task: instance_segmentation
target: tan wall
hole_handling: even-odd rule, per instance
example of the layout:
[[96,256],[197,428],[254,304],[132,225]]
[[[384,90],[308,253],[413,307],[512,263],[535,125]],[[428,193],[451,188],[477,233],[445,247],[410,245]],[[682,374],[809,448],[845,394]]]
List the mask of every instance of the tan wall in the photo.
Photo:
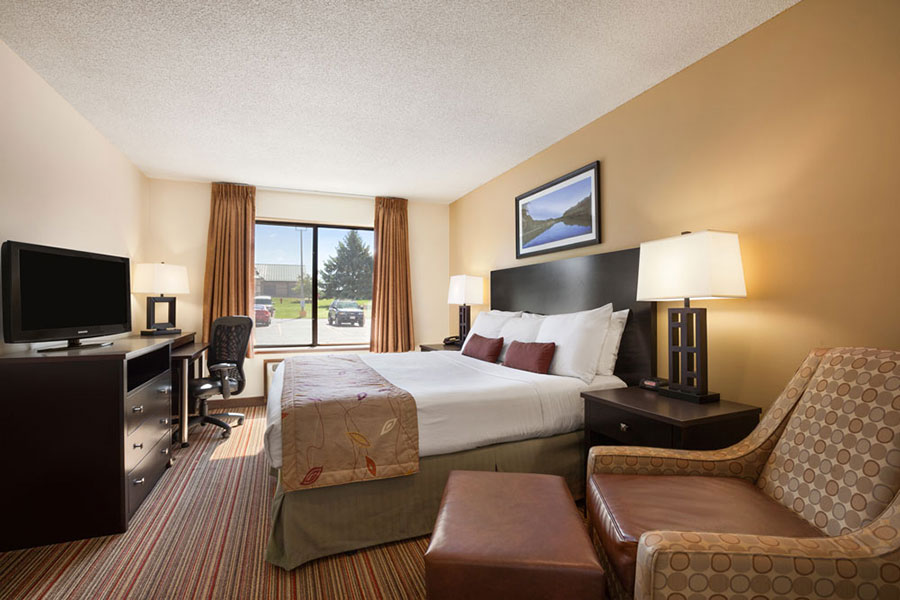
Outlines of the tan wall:
[[[0,196],[0,241],[13,240],[130,257],[139,260],[141,245],[141,219],[146,211],[149,182],[137,168],[67,102],[2,42],[0,42]],[[23,345],[7,345],[0,342],[0,352],[26,349]],[[84,290],[60,290],[60,308],[67,293],[84,293]],[[133,298],[133,314],[139,314],[141,305]],[[136,329],[140,327],[139,319],[133,319]]]
[[[203,284],[209,216],[210,184],[150,179],[150,215],[147,223],[145,256],[151,261],[161,261],[188,266],[191,293],[178,299],[178,326],[185,330],[199,331],[201,325]],[[414,324],[417,343],[440,341],[447,334],[446,311],[446,292],[449,275],[449,206],[410,201],[409,210],[411,268],[413,287]],[[277,219],[352,226],[372,226],[374,219],[374,199],[257,190],[257,217],[261,219]],[[283,357],[283,353],[256,356],[245,363],[248,380],[245,397],[263,395],[263,359]]]
[[[900,1],[806,0],[450,205],[451,272],[487,276],[492,269],[637,246],[642,241],[708,228],[737,231],[741,237],[748,299],[696,302],[709,308],[710,387],[730,399],[768,406],[810,347],[861,344],[900,349],[900,275],[895,261],[900,254],[900,168],[896,165],[900,154]],[[516,261],[514,247],[514,196],[594,160],[602,161],[602,246]],[[664,347],[665,304],[660,304],[659,347]],[[665,374],[667,361],[659,352],[660,373]],[[450,310],[448,324],[455,323],[455,310]]]

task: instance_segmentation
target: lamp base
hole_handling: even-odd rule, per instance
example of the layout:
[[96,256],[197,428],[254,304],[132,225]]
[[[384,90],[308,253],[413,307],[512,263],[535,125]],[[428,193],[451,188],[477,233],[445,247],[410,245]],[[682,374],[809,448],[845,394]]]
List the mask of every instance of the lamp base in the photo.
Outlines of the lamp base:
[[660,395],[688,401],[700,404],[712,403],[720,400],[720,393],[713,393],[699,394],[691,392],[671,389],[669,388],[660,388],[656,390]]
[[141,333],[142,336],[152,336],[171,335],[180,334],[182,329],[170,328],[168,329],[156,329],[142,330]]

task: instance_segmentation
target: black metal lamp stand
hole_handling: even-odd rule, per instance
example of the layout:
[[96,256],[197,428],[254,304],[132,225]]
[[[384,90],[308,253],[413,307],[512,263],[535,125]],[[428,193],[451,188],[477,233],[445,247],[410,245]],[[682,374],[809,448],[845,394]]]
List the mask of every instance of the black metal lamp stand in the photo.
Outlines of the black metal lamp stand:
[[687,400],[698,403],[718,402],[720,394],[708,392],[708,358],[706,308],[691,308],[689,298],[684,298],[684,308],[668,308],[668,333],[669,379],[668,388],[660,388],[659,393],[666,396]]
[[465,304],[459,305],[459,331],[460,345],[464,342],[470,330],[471,314],[470,306]]
[[[141,331],[141,336],[150,336],[163,335],[180,334],[182,330],[174,328],[176,316],[176,301],[175,297],[165,297],[162,293],[159,297],[151,296],[147,296],[147,329]],[[156,322],[156,305],[161,303],[168,304],[168,309],[167,320],[164,322]]]

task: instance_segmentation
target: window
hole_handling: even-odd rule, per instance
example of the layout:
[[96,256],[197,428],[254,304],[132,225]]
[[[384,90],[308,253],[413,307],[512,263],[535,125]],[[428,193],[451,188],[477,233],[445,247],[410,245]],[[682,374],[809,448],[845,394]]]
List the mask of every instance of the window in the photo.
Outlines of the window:
[[255,230],[255,343],[257,347],[316,346],[369,344],[370,338],[374,235],[373,228],[361,228],[258,221]]

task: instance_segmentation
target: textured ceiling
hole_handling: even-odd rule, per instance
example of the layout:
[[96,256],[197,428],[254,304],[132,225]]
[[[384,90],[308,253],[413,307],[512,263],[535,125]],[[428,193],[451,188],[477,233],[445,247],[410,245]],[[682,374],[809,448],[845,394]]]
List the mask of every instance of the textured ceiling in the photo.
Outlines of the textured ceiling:
[[347,193],[396,195],[421,200],[452,201],[774,16],[797,0],[480,0],[315,1],[237,0],[1,0],[0,37],[150,177],[240,181],[265,186]]

